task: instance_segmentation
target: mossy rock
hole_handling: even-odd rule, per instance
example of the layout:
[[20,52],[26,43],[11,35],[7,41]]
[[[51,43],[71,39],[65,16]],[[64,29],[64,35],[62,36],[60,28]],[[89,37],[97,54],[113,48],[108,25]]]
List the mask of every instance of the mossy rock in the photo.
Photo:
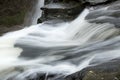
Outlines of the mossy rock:
[[120,73],[120,72],[116,72],[104,73],[100,72],[88,71],[84,78],[82,79],[85,80],[120,80],[120,75],[119,77]]
[[0,0],[0,25],[6,26],[10,27],[15,25],[19,25],[23,24],[26,13],[27,15],[28,10],[29,10],[33,7],[31,5],[34,3],[32,2],[36,0]]
[[25,15],[25,11],[20,11],[20,12],[12,16],[0,16],[0,25],[4,25],[10,27],[11,26],[23,24]]

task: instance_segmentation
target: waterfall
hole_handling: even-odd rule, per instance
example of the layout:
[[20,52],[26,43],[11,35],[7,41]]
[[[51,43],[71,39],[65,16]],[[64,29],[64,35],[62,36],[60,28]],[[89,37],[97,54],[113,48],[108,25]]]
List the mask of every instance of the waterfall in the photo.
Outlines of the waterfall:
[[32,25],[38,24],[37,23],[38,18],[40,18],[42,13],[42,12],[40,8],[44,6],[44,0],[37,0],[37,3],[35,7],[35,11],[34,9],[35,12],[32,18]]
[[[63,75],[65,76],[81,70],[86,67],[100,64],[105,62],[109,62],[110,60],[120,58],[120,53],[119,55],[120,49],[119,45],[120,47],[119,40],[120,42],[119,30],[115,28],[113,24],[106,23],[102,24],[89,23],[84,19],[87,14],[89,13],[89,9],[85,9],[80,15],[77,19],[71,22],[61,23],[55,26],[53,25],[43,24],[45,23],[30,26],[18,31],[12,32],[10,32],[1,37],[0,38],[0,52],[1,50],[0,59],[0,67],[1,65],[0,72],[0,80],[27,80],[26,78],[29,76],[34,78],[37,74],[36,73],[42,74],[46,73],[46,76],[50,74]],[[113,47],[115,48],[110,48]]]
[[44,0],[34,0],[36,1],[32,1],[34,2],[32,6],[31,4],[32,7],[30,11],[29,10],[25,18],[24,25],[24,26],[35,25],[37,24],[37,20],[41,17],[42,13],[42,10],[40,8],[44,6]]

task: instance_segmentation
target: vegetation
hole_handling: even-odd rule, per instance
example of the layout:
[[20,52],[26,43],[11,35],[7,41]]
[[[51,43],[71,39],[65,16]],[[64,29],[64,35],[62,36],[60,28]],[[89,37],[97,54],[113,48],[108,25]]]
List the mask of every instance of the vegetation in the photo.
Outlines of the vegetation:
[[0,0],[0,25],[6,26],[10,27],[8,26],[18,25],[22,24],[24,21],[25,13],[26,15],[27,11],[31,8],[32,2],[35,0]]

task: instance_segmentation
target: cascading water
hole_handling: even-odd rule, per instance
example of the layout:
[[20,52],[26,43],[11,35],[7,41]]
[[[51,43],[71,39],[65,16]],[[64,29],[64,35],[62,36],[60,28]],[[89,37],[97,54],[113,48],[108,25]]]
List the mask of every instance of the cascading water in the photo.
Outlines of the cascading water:
[[[114,25],[108,23],[100,24],[89,23],[84,19],[85,17],[89,12],[89,10],[85,9],[79,17],[75,20],[71,22],[58,24],[58,26],[54,27],[54,25],[48,25],[43,23],[41,24],[31,26],[18,31],[12,32],[6,34],[0,38],[0,52],[1,50],[0,59],[0,67],[1,65],[0,72],[0,80],[27,80],[28,77],[34,78],[34,77],[39,75],[34,73],[39,73],[43,76],[46,72],[45,76],[46,76],[44,80],[47,80],[47,76],[50,74],[61,75],[59,76],[64,76],[68,75],[77,71],[79,71],[86,67],[100,64],[105,62],[109,62],[110,60],[119,58],[120,56],[119,52],[120,52],[119,42],[120,40],[120,36],[117,35],[118,32],[119,34],[119,30],[114,27]],[[115,48],[110,48],[113,47]]]
[[37,0],[37,3],[35,7],[35,13],[32,18],[32,25],[35,25],[37,23],[37,19],[41,16],[42,12],[40,9],[40,7],[44,6],[44,0]]
[[34,0],[36,1],[32,1],[35,3],[31,6],[33,6],[31,11],[29,12],[28,13],[25,18],[25,19],[24,25],[28,25],[26,26],[31,25],[36,25],[37,23],[38,18],[40,18],[42,13],[42,9],[41,11],[40,7],[44,6],[44,0]]

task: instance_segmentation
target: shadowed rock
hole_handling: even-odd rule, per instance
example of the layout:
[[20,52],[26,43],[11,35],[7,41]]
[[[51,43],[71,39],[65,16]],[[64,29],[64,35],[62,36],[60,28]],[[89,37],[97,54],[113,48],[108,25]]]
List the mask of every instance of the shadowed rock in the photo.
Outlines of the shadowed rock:
[[118,60],[111,60],[110,62],[95,66],[93,66],[86,68],[79,72],[77,72],[73,74],[66,77],[65,80],[120,80],[120,70],[119,66],[120,68],[119,60],[120,62],[119,58]]
[[46,21],[50,21],[55,20],[62,21],[60,20],[65,21],[70,21],[76,18],[79,14],[84,8],[84,4],[83,6],[79,1],[79,3],[74,1],[72,1],[67,3],[65,2],[58,2],[60,3],[56,2],[47,4],[43,7],[41,8],[43,11],[42,17],[38,19],[38,23],[39,23]]
[[24,27],[23,24],[24,26],[24,21],[27,13],[32,9],[34,4],[35,4],[37,0],[0,0],[0,35],[8,32],[18,30],[23,28]]

